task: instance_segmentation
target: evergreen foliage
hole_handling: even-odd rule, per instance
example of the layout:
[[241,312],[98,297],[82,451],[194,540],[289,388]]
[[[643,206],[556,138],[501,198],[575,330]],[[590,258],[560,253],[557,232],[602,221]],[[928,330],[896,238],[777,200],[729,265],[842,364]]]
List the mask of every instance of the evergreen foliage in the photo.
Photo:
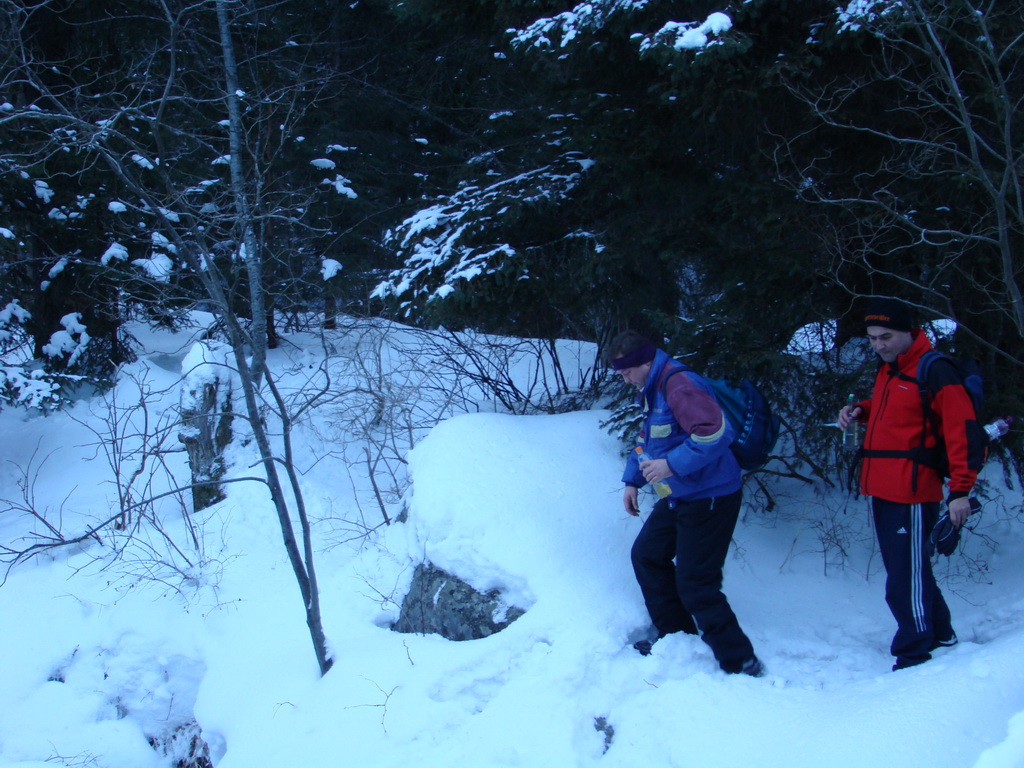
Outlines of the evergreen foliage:
[[[901,295],[920,307],[922,317],[950,316],[961,322],[956,351],[984,359],[993,413],[1021,414],[1024,321],[1019,254],[1024,227],[1020,110],[1024,12],[1015,4],[878,0],[837,8],[833,2],[602,0],[588,2],[379,0],[349,4],[248,0],[232,3],[248,170],[243,181],[256,206],[242,222],[228,193],[230,152],[215,13],[208,4],[66,0],[40,4],[3,0],[0,108],[0,303],[8,386],[25,364],[52,374],[105,376],[130,353],[117,328],[129,311],[166,323],[201,300],[200,276],[184,264],[183,243],[228,276],[241,315],[250,301],[242,242],[249,226],[261,251],[271,319],[287,323],[338,312],[388,312],[414,324],[550,339],[564,337],[602,342],[627,326],[648,333],[712,376],[750,376],[790,404],[779,410],[804,440],[830,419],[866,362],[839,359],[843,346],[860,333],[857,316],[866,295]],[[90,340],[88,355],[51,357],[43,352],[76,313]],[[813,360],[784,353],[796,330],[834,326],[830,347]],[[102,162],[101,146],[124,162],[128,175]],[[169,223],[185,236],[177,243],[165,231]]]

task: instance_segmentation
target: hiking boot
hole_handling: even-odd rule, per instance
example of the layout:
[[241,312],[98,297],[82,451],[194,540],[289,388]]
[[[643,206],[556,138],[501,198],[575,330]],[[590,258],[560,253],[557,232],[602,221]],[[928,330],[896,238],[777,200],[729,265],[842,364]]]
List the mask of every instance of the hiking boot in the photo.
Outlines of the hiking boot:
[[763,676],[765,671],[762,662],[755,656],[753,656],[741,666],[740,672],[749,676],[757,678]]
[[929,654],[928,658],[920,658],[897,657],[897,662],[893,665],[892,670],[893,672],[917,666],[926,662],[931,658]]
[[634,649],[638,651],[643,656],[647,656],[651,654],[653,646],[653,641],[649,640],[640,640],[633,644]]

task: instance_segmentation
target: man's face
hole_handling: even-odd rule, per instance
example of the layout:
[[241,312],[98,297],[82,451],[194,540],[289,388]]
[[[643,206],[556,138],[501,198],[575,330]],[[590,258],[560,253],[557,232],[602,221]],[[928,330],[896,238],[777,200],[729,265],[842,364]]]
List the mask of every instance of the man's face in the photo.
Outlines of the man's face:
[[911,345],[913,338],[910,332],[895,330],[879,326],[867,326],[866,333],[873,351],[887,363],[895,361],[898,355],[905,353]]
[[627,368],[617,371],[622,377],[624,381],[638,390],[643,388],[653,364],[652,362],[648,362],[635,367]]

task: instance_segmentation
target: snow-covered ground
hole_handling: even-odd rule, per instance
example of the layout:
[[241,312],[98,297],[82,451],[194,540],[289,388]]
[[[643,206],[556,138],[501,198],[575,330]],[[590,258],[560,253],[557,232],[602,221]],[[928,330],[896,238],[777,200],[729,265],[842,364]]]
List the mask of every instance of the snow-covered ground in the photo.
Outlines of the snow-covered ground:
[[[888,648],[894,625],[883,598],[883,579],[863,500],[794,484],[777,486],[775,513],[745,509],[726,570],[725,591],[768,670],[763,679],[723,675],[700,639],[670,636],[641,658],[628,642],[648,621],[629,563],[629,549],[640,523],[622,510],[620,446],[600,427],[604,411],[533,417],[480,412],[450,418],[431,430],[410,454],[409,522],[383,526],[358,459],[361,447],[339,433],[343,400],[318,410],[299,426],[296,457],[316,531],[316,558],[325,627],[336,664],[320,677],[296,585],[267,492],[255,483],[232,484],[225,502],[190,517],[198,548],[173,497],[158,504],[162,534],[149,525],[132,543],[107,528],[101,538],[43,554],[11,570],[0,592],[0,766],[35,767],[168,768],[185,745],[153,749],[195,717],[217,768],[374,766],[569,768],[574,765],[829,768],[874,766],[1007,768],[1024,765],[1024,553],[1019,493],[1000,490],[998,466],[986,468],[990,500],[960,556],[936,563],[961,643],[920,667],[893,674]],[[44,532],[43,523],[24,512],[29,503],[67,536],[109,516],[115,492],[101,437],[110,426],[109,410],[96,398],[46,418],[9,410],[0,413],[0,510],[0,545],[21,547],[25,531]],[[484,589],[497,588],[527,612],[504,631],[485,639],[462,642],[390,631],[416,564],[426,559]],[[147,349],[116,391],[124,409],[139,401],[138,382],[145,381],[151,424],[170,417],[191,343],[186,336],[140,334]],[[272,358],[286,385],[298,386],[321,359],[318,340],[296,334]],[[240,441],[232,446],[232,475],[255,475],[255,448]],[[168,466],[184,476],[181,453]],[[331,343],[345,353],[341,332]]]

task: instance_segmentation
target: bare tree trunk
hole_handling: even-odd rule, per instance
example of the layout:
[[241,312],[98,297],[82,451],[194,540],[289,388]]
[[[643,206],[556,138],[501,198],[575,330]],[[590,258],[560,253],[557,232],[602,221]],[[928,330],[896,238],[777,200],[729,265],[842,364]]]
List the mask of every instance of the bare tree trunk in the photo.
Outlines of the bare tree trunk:
[[[216,6],[226,80],[226,103],[228,107],[231,185],[245,252],[245,263],[248,275],[252,324],[251,334],[244,333],[225,296],[221,300],[229,321],[229,332],[251,424],[264,466],[272,499],[277,512],[286,550],[299,585],[317,660],[322,674],[329,670],[333,662],[328,653],[322,623],[309,526],[300,486],[288,455],[284,462],[298,509],[304,547],[300,550],[291,519],[291,512],[276,469],[276,459],[259,405],[257,395],[264,381],[273,389],[266,367],[267,329],[267,308],[263,283],[262,252],[252,225],[252,207],[242,164],[243,148],[243,127],[240,107],[241,91],[238,79],[227,0],[216,0]],[[279,414],[285,426],[286,451],[290,450],[290,425],[286,405],[278,398]],[[246,358],[247,346],[252,354],[251,361]]]
[[245,175],[242,163],[243,151],[243,128],[240,105],[243,92],[240,87],[237,66],[231,34],[231,25],[227,7],[229,0],[217,0],[216,5],[226,83],[225,99],[228,110],[231,184],[244,253],[244,261],[249,278],[249,290],[252,320],[252,369],[258,387],[262,374],[267,345],[267,315],[263,282],[262,253],[260,245],[256,239],[252,221],[252,208],[245,182]]
[[[117,94],[107,113],[110,119],[97,120],[94,112],[96,97],[73,86],[51,89],[35,69],[29,52],[17,50],[18,82],[44,96],[45,107],[2,114],[2,121],[25,120],[40,141],[35,151],[44,155],[57,151],[61,143],[55,136],[71,135],[84,137],[77,149],[104,162],[152,221],[146,224],[166,238],[168,249],[186,264],[190,277],[201,285],[205,300],[224,326],[245,407],[235,415],[249,422],[264,470],[265,478],[283,537],[285,548],[301,593],[310,633],[321,674],[332,666],[322,625],[310,524],[305,508],[300,480],[292,464],[290,408],[275,387],[266,365],[268,306],[265,296],[262,244],[258,242],[255,221],[261,215],[260,188],[246,184],[246,161],[254,156],[245,145],[242,99],[231,31],[238,29],[238,13],[247,8],[234,0],[214,0],[221,47],[212,56],[221,58],[225,77],[225,102],[229,116],[230,200],[219,199],[213,210],[231,209],[233,215],[212,234],[206,207],[190,205],[191,184],[183,186],[160,156],[153,156],[153,145],[136,127],[122,131],[120,122],[135,97],[129,93]],[[252,323],[248,325],[234,310],[231,293],[233,282],[218,264],[213,252],[228,238],[241,243],[249,284]],[[150,93],[164,93],[153,111],[158,120],[149,124],[155,134],[164,131],[169,144],[197,129],[188,124],[161,125],[161,121],[175,117],[175,106],[189,101],[172,92],[178,68],[172,65],[163,84],[144,89],[148,115]],[[160,4],[170,31],[162,47],[173,62],[180,34],[187,29],[165,4]],[[276,415],[281,420],[280,447],[272,441],[266,418]],[[203,15],[202,23],[212,20],[203,4],[190,8]],[[187,151],[187,141],[167,151]],[[301,544],[295,530],[293,514],[301,530]],[[197,141],[205,152],[208,143],[205,136]],[[310,394],[310,404],[324,393]],[[271,399],[261,399],[269,389]]]
[[181,420],[182,428],[179,432],[179,440],[185,447],[188,454],[193,487],[192,494],[193,510],[201,510],[225,499],[225,491],[219,483],[225,474],[224,452],[231,440],[232,432],[231,426],[230,393],[222,390],[230,386],[228,382],[218,378],[215,382],[202,384],[201,391],[189,393],[188,402],[182,409]]

